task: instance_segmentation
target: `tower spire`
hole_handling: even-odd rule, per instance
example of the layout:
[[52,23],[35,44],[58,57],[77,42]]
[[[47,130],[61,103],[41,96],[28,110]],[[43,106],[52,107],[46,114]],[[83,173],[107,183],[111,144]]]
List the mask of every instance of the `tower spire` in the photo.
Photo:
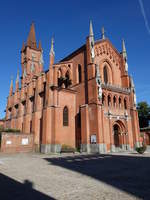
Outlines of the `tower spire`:
[[33,22],[31,25],[29,34],[27,40],[27,46],[28,46],[34,49],[37,49],[36,39],[35,32],[35,27]]
[[93,31],[92,19],[91,21],[90,19],[90,25],[89,32],[89,36],[92,37],[94,36]]
[[39,50],[42,51],[42,47],[41,40],[39,42]]
[[52,36],[51,43],[51,47],[49,55],[50,55],[50,65],[51,67],[54,63],[55,54],[54,49],[54,38]]
[[24,42],[23,41],[21,52],[23,52],[25,48]]
[[50,55],[55,55],[54,48],[54,38],[52,36],[51,40],[51,44]]
[[16,82],[19,82],[19,70],[17,70],[17,73]]
[[19,89],[19,70],[17,70],[16,85],[16,91],[20,90]]
[[10,85],[9,96],[12,96],[13,92],[13,76],[11,76],[11,81]]
[[122,39],[122,55],[125,62],[125,71],[128,71],[128,67],[127,58],[127,54],[126,50],[125,43],[124,39]]
[[126,50],[125,43],[124,39],[122,39],[122,53],[123,57],[127,62],[127,54]]
[[104,27],[102,27],[101,32],[102,39],[105,39],[105,31]]
[[94,38],[93,27],[91,19],[90,21],[90,25],[89,32],[89,36],[90,48],[91,54],[92,62],[94,62],[95,53],[94,52]]

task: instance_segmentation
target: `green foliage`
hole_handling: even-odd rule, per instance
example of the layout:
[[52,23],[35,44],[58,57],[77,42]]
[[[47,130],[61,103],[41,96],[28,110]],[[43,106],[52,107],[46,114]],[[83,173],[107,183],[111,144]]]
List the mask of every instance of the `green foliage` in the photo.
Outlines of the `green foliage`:
[[9,128],[10,129],[4,129],[5,132],[11,132],[16,133],[14,132],[19,132],[21,131],[17,129],[13,129]]
[[80,152],[80,147],[78,147],[74,150],[76,150],[76,152]]
[[139,115],[139,116],[143,116],[148,117],[150,114],[150,108],[147,102],[139,102],[137,106],[138,111]]
[[137,106],[137,109],[139,117],[139,122],[140,128],[148,127],[149,123],[148,122],[150,118],[150,107],[147,102],[146,102],[142,101],[144,102],[139,102]]
[[145,143],[143,143],[141,147],[136,147],[136,151],[140,154],[142,154],[146,151],[147,147]]
[[1,146],[1,137],[2,139],[1,131],[0,133],[0,148]]
[[14,133],[19,133],[21,131],[17,129],[13,129],[9,128],[5,129],[2,127],[0,127],[0,132]]
[[4,128],[2,127],[4,126],[0,126],[0,132],[2,132]]
[[75,152],[75,148],[71,147],[71,146],[64,144],[63,144],[61,148],[61,152]]

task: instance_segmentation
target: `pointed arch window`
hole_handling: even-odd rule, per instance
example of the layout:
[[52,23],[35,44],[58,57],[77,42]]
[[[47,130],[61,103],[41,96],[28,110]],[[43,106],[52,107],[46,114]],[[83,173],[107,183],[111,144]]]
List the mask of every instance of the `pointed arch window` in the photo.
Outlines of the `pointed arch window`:
[[78,80],[80,84],[82,81],[81,66],[82,65],[78,64]]
[[127,101],[128,100],[124,99],[124,108],[126,111],[127,107]]
[[63,110],[63,126],[68,126],[69,122],[68,124],[68,115],[69,115],[68,111],[68,107],[66,105]]
[[30,122],[30,133],[32,133],[32,119]]
[[57,79],[58,87],[61,87],[62,83],[62,73],[60,68],[57,73]]
[[104,83],[107,84],[108,82],[108,75],[107,68],[108,67],[104,66],[103,71]]
[[72,83],[71,79],[70,78],[70,72],[68,70],[65,75],[65,79],[64,84],[65,84],[65,88],[68,88]]
[[113,99],[113,106],[116,107],[116,96],[114,96]]
[[103,93],[102,95],[102,105],[106,104],[105,103],[105,97]]
[[112,96],[108,95],[108,100],[107,98],[108,102],[108,106],[111,106],[111,97]]
[[121,109],[122,103],[121,98],[119,96],[119,106]]

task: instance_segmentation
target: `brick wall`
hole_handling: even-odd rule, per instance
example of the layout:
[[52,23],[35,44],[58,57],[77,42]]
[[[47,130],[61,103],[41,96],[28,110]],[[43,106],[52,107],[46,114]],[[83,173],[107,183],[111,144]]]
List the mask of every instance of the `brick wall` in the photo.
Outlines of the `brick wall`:
[[1,132],[0,149],[1,152],[10,153],[25,152],[29,152],[33,151],[33,136],[32,134],[28,135],[20,133],[7,133],[3,132],[2,134]]
[[0,120],[0,126],[3,127],[4,125],[4,120]]

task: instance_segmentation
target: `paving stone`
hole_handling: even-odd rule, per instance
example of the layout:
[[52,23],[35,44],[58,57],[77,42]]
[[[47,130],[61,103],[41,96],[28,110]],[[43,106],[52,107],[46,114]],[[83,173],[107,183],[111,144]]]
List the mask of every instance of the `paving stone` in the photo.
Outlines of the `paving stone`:
[[[79,200],[87,199],[88,200],[98,199],[107,200],[114,200],[119,199],[124,200],[145,199],[149,199],[150,193],[149,185],[150,181],[150,153],[146,153],[145,155],[132,154],[128,153],[120,154],[90,155],[86,154],[81,154],[74,155],[70,154],[60,155],[47,155],[41,154],[29,153],[27,154],[0,154],[0,175],[1,173],[0,185],[3,189],[0,195],[4,197],[2,200],[9,200],[6,194],[10,184],[14,182],[15,189],[9,193],[17,197],[13,200],[25,200],[26,194],[31,194],[31,189],[32,191],[33,199],[42,199]],[[20,190],[19,187],[25,187],[26,189]],[[10,180],[6,182],[5,179]],[[36,198],[34,198],[35,194]]]

